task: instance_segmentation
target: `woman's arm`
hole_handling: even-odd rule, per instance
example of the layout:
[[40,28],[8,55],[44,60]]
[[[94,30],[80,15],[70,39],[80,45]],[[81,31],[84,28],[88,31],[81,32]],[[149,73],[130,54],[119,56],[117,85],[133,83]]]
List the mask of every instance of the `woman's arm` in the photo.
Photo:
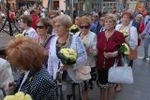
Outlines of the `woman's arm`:
[[78,69],[78,67],[84,66],[86,64],[87,60],[87,54],[84,46],[80,38],[78,37],[76,37],[76,39],[75,43],[76,47],[77,57],[78,57],[76,63],[74,67],[74,69]]
[[94,36],[90,42],[92,43],[90,43],[91,45],[87,50],[87,54],[91,55],[92,56],[96,56],[97,54],[97,46],[96,48],[97,44],[97,35],[94,35]]
[[138,33],[136,28],[132,26],[131,27],[129,30],[129,38],[128,43],[130,48],[133,50],[138,46]]
[[[48,61],[48,65],[47,69],[51,77],[53,78],[53,69],[50,56],[49,55]],[[49,54],[50,54],[50,53],[49,52]]]

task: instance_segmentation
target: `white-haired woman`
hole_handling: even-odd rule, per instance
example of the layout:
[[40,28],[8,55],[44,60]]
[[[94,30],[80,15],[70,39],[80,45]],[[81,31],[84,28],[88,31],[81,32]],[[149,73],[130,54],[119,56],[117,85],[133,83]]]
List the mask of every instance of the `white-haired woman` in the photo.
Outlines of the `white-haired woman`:
[[[9,89],[9,83],[13,82],[14,80],[12,73],[11,67],[9,63],[7,63],[9,62],[4,59],[0,58],[0,91],[3,90],[3,92],[10,90]],[[1,91],[0,93],[0,100],[2,100],[2,99],[4,95],[4,93],[3,95]]]
[[[76,69],[80,68],[80,67],[85,65],[87,57],[86,51],[82,42],[79,37],[76,36],[69,32],[69,29],[72,24],[72,22],[71,18],[67,15],[63,14],[63,15],[58,16],[53,19],[54,30],[56,34],[51,40],[49,52],[48,66],[48,70],[50,74],[53,78],[55,81],[57,74],[58,70],[63,71],[63,77],[65,84],[67,84],[66,94],[67,100],[70,100],[71,94],[72,96],[71,84],[72,82],[79,83],[82,81],[76,79],[75,72]],[[58,56],[58,52],[63,48],[70,48],[74,49],[77,53],[78,57],[77,58],[76,64],[71,66],[65,65],[62,64]]]

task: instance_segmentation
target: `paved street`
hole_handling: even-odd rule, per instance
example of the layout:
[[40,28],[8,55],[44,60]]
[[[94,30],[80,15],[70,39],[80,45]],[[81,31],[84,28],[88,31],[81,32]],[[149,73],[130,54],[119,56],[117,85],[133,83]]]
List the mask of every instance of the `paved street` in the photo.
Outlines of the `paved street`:
[[[143,56],[143,46],[142,44],[139,48],[139,52],[138,56],[139,55],[138,59],[134,62],[133,70],[134,76],[134,84],[130,85],[128,84],[124,84],[123,87],[122,91],[119,93],[115,93],[114,100],[150,100],[150,94],[149,96],[150,92],[150,63],[149,65],[148,60],[144,61],[141,59]],[[94,90],[90,91],[89,96],[89,100],[99,100],[99,90],[96,86]],[[6,34],[0,34],[0,42],[1,48],[3,44],[4,45],[3,41],[2,40],[2,39],[9,38],[11,38]],[[149,50],[150,52],[150,49]]]
[[[128,84],[124,84],[121,92],[119,93],[115,93],[114,100],[150,100],[150,94],[149,96],[150,92],[150,63],[149,65],[148,60],[144,61],[141,59],[143,56],[143,46],[142,44],[139,48],[139,54],[138,54],[139,56],[137,60],[135,61],[134,62],[133,70],[134,78],[134,84],[130,85]],[[94,91],[90,91],[89,100],[99,100],[99,89],[96,87]],[[150,47],[149,50],[150,52]]]
[[0,32],[0,50],[4,49],[4,48],[6,44],[12,37],[13,36],[10,36],[6,33]]

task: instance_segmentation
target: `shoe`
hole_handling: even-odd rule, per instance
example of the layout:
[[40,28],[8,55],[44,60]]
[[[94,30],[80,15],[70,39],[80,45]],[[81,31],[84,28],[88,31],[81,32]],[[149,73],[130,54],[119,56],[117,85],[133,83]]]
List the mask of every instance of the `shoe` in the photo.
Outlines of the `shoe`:
[[145,56],[141,59],[145,60],[149,57],[147,56]]

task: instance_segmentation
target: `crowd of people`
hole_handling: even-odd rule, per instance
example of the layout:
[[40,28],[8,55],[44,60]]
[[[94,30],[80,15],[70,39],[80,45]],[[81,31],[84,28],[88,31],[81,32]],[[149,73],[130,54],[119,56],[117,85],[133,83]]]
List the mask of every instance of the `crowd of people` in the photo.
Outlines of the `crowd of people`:
[[[148,14],[145,16],[137,12],[136,13],[131,10],[127,10],[121,13],[117,12],[113,13],[108,13],[101,16],[97,13],[93,12],[88,15],[77,16],[73,19],[68,15],[54,10],[50,10],[47,14],[43,14],[45,10],[41,8],[41,12],[39,14],[39,9],[34,8],[34,9],[27,10],[18,17],[17,20],[20,25],[16,27],[20,27],[23,29],[22,36],[18,37],[14,39],[10,40],[6,46],[6,60],[2,59],[0,62],[0,71],[6,74],[0,74],[0,87],[7,91],[15,93],[21,91],[25,93],[30,94],[33,100],[72,100],[70,99],[79,100],[80,97],[84,100],[88,100],[88,91],[92,91],[95,86],[96,82],[99,89],[100,97],[96,100],[113,100],[114,92],[121,92],[123,86],[119,83],[112,83],[108,81],[108,72],[115,62],[117,58],[118,61],[118,65],[123,65],[121,60],[122,54],[119,53],[119,49],[124,42],[130,47],[130,52],[134,53],[133,57],[127,57],[128,65],[132,67],[134,61],[137,57],[138,46],[140,46],[142,39],[144,42],[144,55],[143,60],[150,58],[148,54],[148,49],[150,42],[150,15]],[[64,48],[69,48],[75,51],[77,56],[75,64],[69,65],[63,63],[59,56],[59,51]],[[90,66],[90,76],[91,76],[88,80],[80,79],[76,78],[76,72],[82,68],[85,66]],[[14,79],[12,75],[11,67],[15,67],[20,76],[18,79]],[[71,27],[72,25],[76,26],[77,31],[72,31]],[[8,77],[4,78],[4,75],[9,75]],[[84,72],[88,71],[84,68]]]

